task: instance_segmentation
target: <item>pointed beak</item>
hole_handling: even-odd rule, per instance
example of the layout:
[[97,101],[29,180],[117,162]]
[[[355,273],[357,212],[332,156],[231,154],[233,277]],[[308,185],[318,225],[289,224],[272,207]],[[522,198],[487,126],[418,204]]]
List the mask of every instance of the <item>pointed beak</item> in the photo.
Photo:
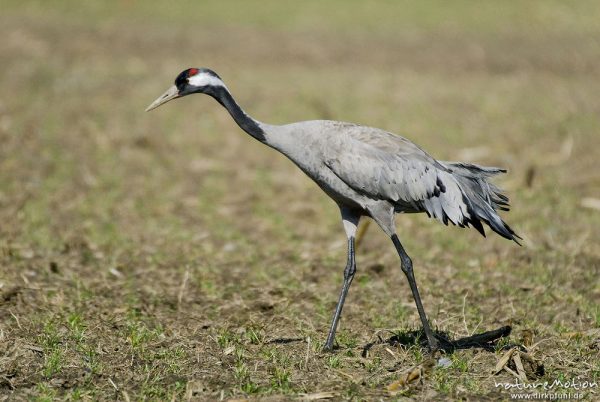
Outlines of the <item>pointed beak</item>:
[[165,93],[158,98],[147,107],[145,111],[147,112],[154,109],[171,100],[180,97],[179,92],[176,86],[174,85],[168,89]]

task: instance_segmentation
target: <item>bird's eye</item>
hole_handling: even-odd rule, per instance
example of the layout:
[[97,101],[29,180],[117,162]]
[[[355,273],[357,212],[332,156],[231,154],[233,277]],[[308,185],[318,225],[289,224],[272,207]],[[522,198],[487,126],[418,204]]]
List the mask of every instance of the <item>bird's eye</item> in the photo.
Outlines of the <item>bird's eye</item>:
[[184,70],[179,74],[175,80],[175,85],[179,88],[181,88],[188,84],[188,77],[190,77],[190,75],[189,70]]

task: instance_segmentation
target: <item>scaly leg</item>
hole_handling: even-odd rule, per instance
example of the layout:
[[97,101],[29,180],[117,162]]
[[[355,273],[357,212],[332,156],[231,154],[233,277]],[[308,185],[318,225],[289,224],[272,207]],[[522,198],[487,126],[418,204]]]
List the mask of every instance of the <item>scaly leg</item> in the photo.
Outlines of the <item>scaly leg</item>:
[[323,348],[324,351],[332,351],[334,346],[335,336],[336,331],[343,307],[346,297],[356,271],[355,252],[355,236],[358,223],[360,219],[360,215],[349,209],[341,207],[342,218],[345,230],[348,240],[348,253],[347,262],[344,273],[343,283],[339,298],[332,321],[328,336],[325,344]]
[[423,307],[414,276],[411,258],[407,254],[399,240],[397,235],[393,234],[391,238],[400,257],[402,270],[406,276],[410,286],[417,308],[429,346],[430,351],[438,350],[440,346],[439,343],[430,327],[425,311]]

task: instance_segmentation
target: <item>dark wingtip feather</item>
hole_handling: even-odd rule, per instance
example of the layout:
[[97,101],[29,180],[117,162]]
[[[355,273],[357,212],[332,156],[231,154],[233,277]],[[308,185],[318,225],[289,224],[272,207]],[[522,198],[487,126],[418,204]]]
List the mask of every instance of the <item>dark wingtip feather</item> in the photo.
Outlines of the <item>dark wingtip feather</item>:
[[501,218],[497,217],[497,219],[493,219],[486,222],[494,232],[498,233],[501,236],[516,243],[520,246],[523,245],[518,241],[523,239],[514,232],[510,226],[504,222]]
[[483,226],[479,220],[477,219],[473,219],[469,221],[476,230],[484,237],[486,237],[486,234]]
[[512,237],[510,240],[512,240],[517,244],[520,246],[522,246],[522,244],[517,240],[522,240],[524,239],[517,234],[516,234],[510,226],[503,221],[502,222],[506,228],[510,233]]

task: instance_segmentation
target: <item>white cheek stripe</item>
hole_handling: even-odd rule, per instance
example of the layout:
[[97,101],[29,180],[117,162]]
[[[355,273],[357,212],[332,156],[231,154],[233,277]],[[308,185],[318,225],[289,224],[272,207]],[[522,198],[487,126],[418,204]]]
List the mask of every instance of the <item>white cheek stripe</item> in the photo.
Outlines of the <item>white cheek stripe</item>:
[[210,85],[211,86],[220,86],[225,87],[225,84],[218,78],[208,74],[204,73],[200,73],[189,78],[188,80],[191,85],[199,87]]

